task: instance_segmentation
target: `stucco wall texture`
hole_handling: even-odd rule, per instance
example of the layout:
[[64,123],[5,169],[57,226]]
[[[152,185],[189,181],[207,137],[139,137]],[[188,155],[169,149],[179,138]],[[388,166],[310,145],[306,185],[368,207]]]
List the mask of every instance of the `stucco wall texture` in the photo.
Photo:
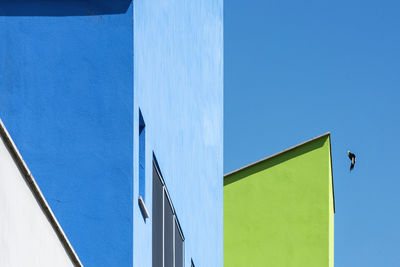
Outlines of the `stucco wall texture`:
[[226,176],[224,180],[224,266],[235,267],[254,266],[333,267],[333,219],[334,211],[332,179],[331,170],[330,135],[325,135],[311,141]]
[[[155,0],[151,1],[136,1],[134,5],[134,56],[134,160],[137,167],[138,149],[139,107],[146,124],[146,206],[152,211],[151,161],[153,152],[156,157],[176,211],[185,239],[185,266],[190,266],[191,257],[196,266],[218,267],[223,265],[223,166],[223,12],[222,0],[189,1],[183,0],[174,0],[168,1]],[[134,168],[134,266],[151,266],[151,240],[152,218],[144,222],[137,203],[138,193],[138,168]]]
[[157,158],[185,237],[185,263],[188,267],[192,258],[197,266],[222,266],[223,262],[223,151],[222,147],[223,101],[223,21],[222,0],[187,1],[181,0],[163,1],[159,0],[145,1],[109,0],[66,1],[17,0],[13,1],[0,1],[0,106],[0,115],[77,254],[85,266],[151,266],[151,229],[152,217],[144,222],[137,204],[138,192],[138,120],[140,107],[146,124],[146,206],[151,212],[152,204],[151,165],[153,152]]
[[18,166],[15,162],[4,140],[0,135],[0,266],[14,267],[25,266],[37,266],[50,267],[57,266],[61,267],[74,266],[52,226],[42,210],[26,181]]
[[36,1],[0,1],[0,115],[63,229],[82,262],[86,266],[132,266],[133,222],[132,218],[133,106],[133,10],[131,1],[111,1]]

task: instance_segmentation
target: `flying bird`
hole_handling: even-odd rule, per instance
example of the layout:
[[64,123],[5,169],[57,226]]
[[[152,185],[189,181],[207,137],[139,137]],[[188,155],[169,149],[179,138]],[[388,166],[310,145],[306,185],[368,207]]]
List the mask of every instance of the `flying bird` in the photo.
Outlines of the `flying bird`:
[[351,172],[354,167],[356,161],[356,157],[355,154],[354,154],[349,151],[347,151],[348,156],[351,161],[350,170]]

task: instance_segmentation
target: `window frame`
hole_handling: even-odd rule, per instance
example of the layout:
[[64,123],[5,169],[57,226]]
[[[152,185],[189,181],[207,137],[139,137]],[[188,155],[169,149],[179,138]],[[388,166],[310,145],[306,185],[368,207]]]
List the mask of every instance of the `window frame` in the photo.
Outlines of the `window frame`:
[[[166,233],[165,229],[166,211],[165,209],[166,205],[165,201],[168,201],[168,204],[171,209],[172,213],[172,247],[173,267],[183,267],[185,264],[185,238],[177,215],[165,182],[161,173],[156,159],[153,154],[153,160],[152,165],[153,172],[156,171],[156,175],[161,183],[162,189],[162,219],[161,217],[162,223],[162,266],[155,266],[153,261],[152,266],[155,267],[166,267],[165,256],[166,251],[165,244]],[[182,244],[182,266],[176,266],[177,262],[176,261],[176,229],[178,229]],[[154,189],[154,173],[153,175],[152,183]],[[152,230],[152,235],[155,235],[154,226]],[[152,255],[155,251],[153,245],[152,247]],[[155,211],[156,212],[153,208],[153,220]],[[155,238],[152,238],[152,242],[154,242]],[[154,201],[155,196],[151,197]],[[153,188],[153,194],[155,192]],[[154,256],[153,254],[152,260]]]

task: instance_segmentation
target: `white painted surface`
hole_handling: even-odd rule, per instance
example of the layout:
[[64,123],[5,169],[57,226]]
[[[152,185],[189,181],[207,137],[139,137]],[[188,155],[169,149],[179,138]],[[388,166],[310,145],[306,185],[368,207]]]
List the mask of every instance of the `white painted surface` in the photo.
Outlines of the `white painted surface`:
[[56,234],[56,233],[46,217],[17,166],[6,147],[2,138],[0,136],[0,266],[9,267],[48,267],[55,267],[74,266]]

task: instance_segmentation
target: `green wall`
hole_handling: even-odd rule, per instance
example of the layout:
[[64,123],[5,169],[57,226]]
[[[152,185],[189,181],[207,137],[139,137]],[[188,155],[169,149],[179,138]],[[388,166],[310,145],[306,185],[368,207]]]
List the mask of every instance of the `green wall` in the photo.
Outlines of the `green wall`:
[[333,216],[334,212],[333,193],[331,170],[330,135],[326,134],[287,151],[228,175],[224,179],[224,265],[228,267],[243,266],[243,267],[260,266],[285,267],[333,267]]

